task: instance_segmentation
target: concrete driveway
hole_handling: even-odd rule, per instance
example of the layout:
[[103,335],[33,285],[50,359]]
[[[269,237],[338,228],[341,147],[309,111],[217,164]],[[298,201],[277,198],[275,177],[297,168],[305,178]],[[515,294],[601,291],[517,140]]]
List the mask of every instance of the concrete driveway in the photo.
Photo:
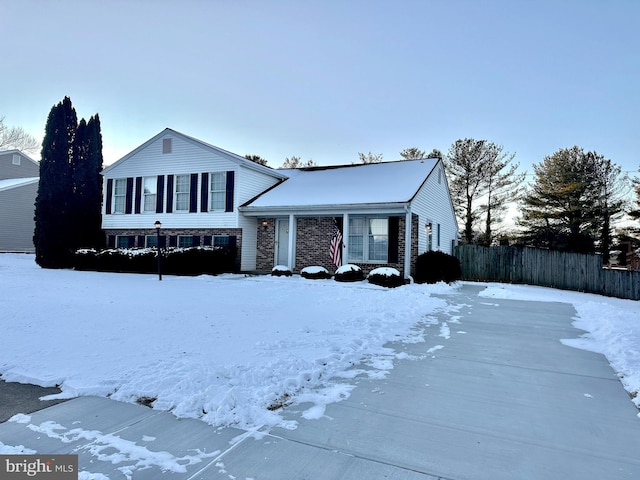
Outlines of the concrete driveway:
[[321,419],[307,420],[300,415],[310,404],[287,408],[286,416],[299,422],[298,429],[248,432],[231,428],[215,429],[196,420],[179,420],[168,413],[100,398],[81,397],[34,413],[30,418],[0,424],[0,441],[8,445],[22,445],[39,453],[78,453],[85,478],[108,479],[377,479],[615,479],[640,478],[640,417],[604,356],[564,346],[559,339],[574,338],[584,333],[570,326],[576,311],[568,304],[486,299],[477,296],[483,286],[466,284],[454,295],[445,296],[454,305],[464,305],[457,311],[439,314],[439,325],[424,323],[426,343],[389,345],[402,353],[387,378],[374,380],[362,376],[348,382],[356,384],[348,400],[329,405]]

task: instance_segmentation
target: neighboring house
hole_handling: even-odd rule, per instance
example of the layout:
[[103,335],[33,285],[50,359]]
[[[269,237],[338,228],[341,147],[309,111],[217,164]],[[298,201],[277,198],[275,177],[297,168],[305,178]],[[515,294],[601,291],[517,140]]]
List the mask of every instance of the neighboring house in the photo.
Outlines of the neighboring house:
[[35,201],[38,189],[39,171],[39,164],[23,153],[18,150],[0,151],[0,252],[34,252],[33,236],[35,225],[34,217],[35,211]]
[[343,235],[342,252],[343,263],[357,263],[367,272],[378,266],[393,266],[406,276],[413,274],[418,254],[432,249],[451,253],[457,240],[457,226],[442,163],[439,159],[429,159],[334,167],[318,167],[293,170],[274,170],[170,129],[165,130],[104,170],[103,226],[110,247],[142,247],[156,244],[155,220],[162,222],[161,241],[170,246],[237,246],[239,253],[238,265],[242,271],[270,271],[276,264],[285,265],[296,271],[306,266],[319,265],[335,271],[329,255],[331,240],[337,227]]

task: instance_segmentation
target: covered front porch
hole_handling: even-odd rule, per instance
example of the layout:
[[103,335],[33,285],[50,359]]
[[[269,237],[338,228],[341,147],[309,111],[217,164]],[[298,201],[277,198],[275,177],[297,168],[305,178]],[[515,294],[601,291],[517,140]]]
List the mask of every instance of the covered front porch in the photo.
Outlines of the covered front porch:
[[[386,266],[397,268],[405,278],[413,274],[418,253],[418,216],[408,211],[390,212],[344,212],[332,214],[293,214],[257,217],[257,238],[256,267],[258,271],[269,272],[275,265],[285,265],[296,273],[306,266],[321,266],[333,273],[337,268],[332,250],[332,242],[338,230],[341,240],[338,245],[340,260],[337,265],[349,263],[359,265],[366,274],[377,267]],[[410,246],[408,256],[406,252],[406,245]]]

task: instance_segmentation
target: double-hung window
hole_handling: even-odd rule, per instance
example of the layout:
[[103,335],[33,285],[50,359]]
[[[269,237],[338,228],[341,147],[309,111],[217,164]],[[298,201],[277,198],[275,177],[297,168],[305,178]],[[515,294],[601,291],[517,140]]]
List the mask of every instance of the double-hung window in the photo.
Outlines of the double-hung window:
[[176,175],[175,196],[175,211],[189,211],[190,201],[190,175]]
[[375,262],[384,263],[388,261],[388,251],[389,235],[388,218],[379,218],[359,216],[349,216],[348,261]]
[[113,195],[113,213],[125,213],[126,193],[126,181],[127,180],[124,178],[114,180]]
[[226,193],[226,172],[215,172],[210,174],[210,204],[209,210],[212,211],[225,211]]
[[143,212],[156,212],[157,198],[157,176],[151,177],[145,177],[143,181]]

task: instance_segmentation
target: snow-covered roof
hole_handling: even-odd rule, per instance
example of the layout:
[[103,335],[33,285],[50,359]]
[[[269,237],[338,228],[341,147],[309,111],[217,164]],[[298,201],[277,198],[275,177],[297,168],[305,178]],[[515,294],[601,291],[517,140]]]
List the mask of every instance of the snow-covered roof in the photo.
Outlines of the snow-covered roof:
[[310,207],[328,207],[344,205],[400,204],[410,202],[438,163],[439,159],[422,159],[390,162],[328,167],[317,167],[289,170],[280,170],[290,178],[241,207],[246,213],[253,210]]
[[18,178],[6,179],[0,180],[0,191],[3,191],[31,184],[38,182],[39,177],[30,177],[28,178]]

